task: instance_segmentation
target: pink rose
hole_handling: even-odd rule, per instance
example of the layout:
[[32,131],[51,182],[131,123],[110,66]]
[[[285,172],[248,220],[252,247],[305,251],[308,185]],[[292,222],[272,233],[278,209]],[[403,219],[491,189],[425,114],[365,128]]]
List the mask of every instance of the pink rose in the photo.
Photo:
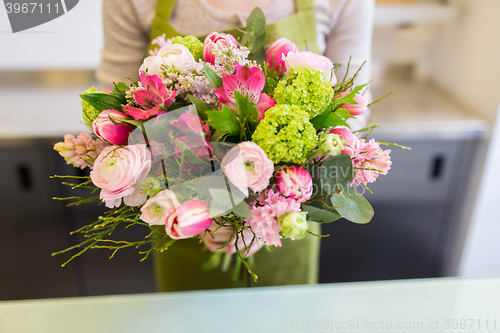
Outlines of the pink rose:
[[265,152],[256,143],[247,141],[239,144],[231,149],[223,158],[221,166],[223,171],[231,182],[246,195],[248,196],[248,187],[255,192],[263,191],[269,185],[269,181],[274,171],[274,164],[267,156]]
[[167,217],[166,224],[166,232],[171,239],[180,239],[192,237],[204,231],[211,225],[212,220],[209,216],[209,206],[201,200],[191,200],[182,204]]
[[360,142],[359,140],[350,130],[342,128],[336,128],[332,130],[329,133],[340,135],[341,137],[342,142],[345,143],[344,150],[343,148],[342,153],[349,155],[351,158],[355,158],[360,152]]
[[236,39],[232,35],[224,33],[212,32],[205,38],[204,45],[204,60],[209,63],[214,64],[215,60],[215,57],[212,52],[214,49],[218,49],[222,46],[228,46],[232,45],[236,46],[238,45]]
[[[355,94],[354,99],[357,103],[358,104],[345,104],[341,107],[348,111],[351,115],[355,116],[360,115],[366,112],[367,110],[368,102],[363,96],[359,94]],[[350,93],[351,92],[345,91],[347,92],[342,92],[339,96],[335,96],[335,98],[343,97]]]
[[285,196],[296,200],[301,203],[305,202],[311,198],[312,192],[312,177],[306,169],[302,167],[293,165],[295,166],[288,166],[281,169],[275,174],[275,182],[280,193]]
[[94,167],[90,174],[91,179],[94,184],[101,189],[100,196],[101,200],[105,202],[106,207],[111,208],[120,206],[122,197],[125,201],[129,197],[136,202],[137,194],[135,185],[139,185],[145,179],[151,168],[151,155],[145,144],[131,145],[120,148],[117,146],[108,146],[103,150],[94,163]]
[[318,55],[312,52],[308,51],[304,51],[299,53],[288,53],[287,56],[282,59],[285,61],[287,75],[288,75],[291,67],[300,66],[306,66],[314,68],[323,72],[325,77],[326,81],[330,82],[334,86],[337,82],[335,75],[333,72],[333,64],[330,59],[324,56]]
[[180,205],[174,192],[170,190],[166,189],[166,190],[161,191],[154,196],[148,199],[144,206],[140,209],[142,213],[140,219],[151,225],[165,225],[168,216],[174,212]]
[[116,145],[122,145],[127,143],[129,134],[134,130],[133,126],[125,123],[120,123],[120,119],[127,119],[127,116],[120,112],[115,110],[105,110],[100,113],[98,117],[93,121],[92,125],[92,129],[95,134],[100,138],[106,142]]
[[299,52],[297,46],[292,42],[285,38],[279,38],[274,41],[266,50],[266,62],[270,68],[273,68],[277,73],[282,74],[285,72],[286,68],[285,62],[283,61],[283,57],[288,55],[290,52],[295,53]]

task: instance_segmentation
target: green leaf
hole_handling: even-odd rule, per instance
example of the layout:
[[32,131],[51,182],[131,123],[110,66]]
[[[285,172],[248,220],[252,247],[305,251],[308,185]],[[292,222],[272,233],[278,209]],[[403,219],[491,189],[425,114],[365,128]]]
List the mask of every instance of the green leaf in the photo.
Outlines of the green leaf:
[[186,160],[190,163],[201,166],[210,166],[210,162],[201,159],[183,142],[179,140],[176,140],[176,144]]
[[327,193],[328,194],[332,194],[337,193],[351,182],[354,176],[354,172],[352,160],[348,154],[338,154],[340,155],[330,157],[314,170],[319,177],[321,194]]
[[222,110],[218,111],[217,110],[211,111],[206,111],[206,113],[209,118],[208,124],[213,128],[217,130],[218,129],[222,131],[226,131],[230,133],[230,135],[234,135],[239,133],[241,126],[238,119],[238,114],[234,110],[230,108],[223,104]]
[[[307,215],[308,219],[311,219],[319,222],[328,223],[335,221],[341,218],[342,217],[339,213],[334,210],[329,210],[323,209],[313,206],[310,204],[302,204],[302,210],[307,212]],[[322,203],[318,202],[320,204],[324,206]]]
[[223,81],[205,62],[204,67],[205,73],[207,78],[211,84],[214,89],[216,89],[223,86]]
[[374,212],[372,207],[368,201],[358,192],[353,188],[345,188],[339,193],[334,194],[331,200],[332,203],[340,215],[346,219],[352,222],[361,224],[368,223],[373,218]]
[[343,118],[338,115],[330,110],[326,109],[328,110],[312,119],[311,118],[311,122],[317,131],[321,130],[321,129],[333,127],[338,126],[345,126],[349,128],[351,127],[345,122]]
[[112,95],[119,99],[122,104],[126,104],[127,102],[126,97],[126,93],[129,89],[129,87],[123,82],[119,82],[116,84],[115,82],[114,86],[115,86],[112,92]]
[[248,97],[243,95],[236,91],[234,94],[235,101],[237,105],[238,111],[238,115],[240,120],[240,124],[244,125],[250,137],[255,130],[258,124],[257,120],[258,118],[258,112],[254,103],[250,101]]
[[355,118],[354,116],[350,114],[347,110],[342,108],[338,108],[334,113],[345,119],[351,118]]
[[190,100],[193,105],[195,105],[197,112],[198,110],[198,115],[203,121],[207,121],[208,119],[206,112],[207,111],[215,110],[212,106],[207,103],[204,102],[191,95],[188,95],[188,99]]
[[238,216],[246,218],[251,218],[252,216],[249,208],[247,203],[245,201],[241,201],[241,202],[232,208],[233,213]]
[[251,13],[248,18],[246,27],[245,32],[241,39],[240,43],[248,48],[251,53],[255,55],[259,54],[263,50],[266,34],[266,21],[265,16],[260,8],[256,7]]
[[114,110],[122,111],[122,104],[118,98],[110,94],[104,93],[88,93],[90,94],[85,94],[79,95],[83,100],[87,102],[100,112],[111,109]]
[[136,120],[124,118],[116,118],[110,115],[109,116],[110,120],[115,123],[118,124],[123,123],[127,123],[132,125],[136,127],[140,127],[145,121]]
[[263,92],[269,95],[273,95],[278,83],[275,79],[268,75],[267,77],[266,75],[266,83],[263,90],[264,90]]
[[225,139],[230,133],[230,132],[217,129],[216,129],[211,139],[212,142],[223,142]]
[[363,85],[357,86],[352,89],[353,90],[343,97],[339,97],[334,99],[333,98],[332,105],[334,108],[339,107],[343,104],[357,104],[357,103],[354,99],[355,95],[364,88],[367,84]]

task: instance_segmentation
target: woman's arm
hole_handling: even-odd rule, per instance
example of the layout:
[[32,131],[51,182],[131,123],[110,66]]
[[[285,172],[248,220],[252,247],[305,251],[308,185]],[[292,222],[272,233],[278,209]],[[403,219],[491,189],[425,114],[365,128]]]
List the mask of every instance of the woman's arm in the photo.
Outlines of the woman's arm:
[[[352,57],[348,77],[352,76],[362,64],[366,61],[361,72],[359,73],[355,84],[359,85],[367,83],[371,80],[371,52],[373,25],[373,21],[375,6],[375,0],[327,0],[334,11],[330,13],[326,10],[318,11],[318,5],[325,0],[319,0],[317,6],[318,23],[325,20],[325,15],[329,15],[330,24],[329,31],[325,37],[326,46],[325,51],[325,55],[335,63],[339,62],[340,66],[337,71],[337,77],[340,82],[343,79],[347,69],[347,65],[350,57]],[[355,123],[350,124],[358,129],[365,125],[369,117],[369,111],[362,116],[358,116]],[[364,97],[371,101],[371,95],[369,89],[364,93]]]
[[127,77],[134,79],[138,79],[138,70],[146,55],[146,51],[149,43],[149,29],[147,28],[152,18],[147,17],[155,12],[156,1],[146,0],[103,0],[103,16],[104,38],[104,46],[101,52],[102,58],[99,69],[96,74],[102,89],[109,89],[113,87],[113,82],[117,82],[121,81],[128,82]]

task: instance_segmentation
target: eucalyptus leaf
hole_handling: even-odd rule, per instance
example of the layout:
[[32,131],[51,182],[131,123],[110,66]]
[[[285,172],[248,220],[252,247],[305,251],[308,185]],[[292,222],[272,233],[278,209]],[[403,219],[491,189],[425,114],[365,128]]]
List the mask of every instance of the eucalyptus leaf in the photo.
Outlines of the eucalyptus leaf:
[[351,182],[354,176],[353,162],[348,154],[340,154],[339,155],[330,157],[315,169],[315,174],[319,176],[320,184],[319,190],[323,193],[332,194],[337,193]]
[[[339,213],[334,210],[329,210],[323,209],[313,206],[310,204],[302,204],[302,210],[307,212],[307,218],[316,221],[325,223],[329,223],[337,220],[341,218],[342,217]],[[324,206],[321,202],[320,204]]]
[[343,217],[348,220],[355,223],[364,224],[370,222],[373,217],[374,213],[373,209],[369,202],[358,192],[353,188],[348,187],[344,189],[339,193],[334,194],[331,199],[332,204],[338,212]]
[[245,32],[241,39],[240,43],[248,48],[251,53],[255,55],[259,54],[263,49],[266,36],[266,20],[264,14],[260,8],[256,7],[251,13],[247,19]]
[[249,208],[247,203],[245,201],[241,201],[241,202],[232,208],[233,213],[238,216],[246,218],[251,218],[252,216]]

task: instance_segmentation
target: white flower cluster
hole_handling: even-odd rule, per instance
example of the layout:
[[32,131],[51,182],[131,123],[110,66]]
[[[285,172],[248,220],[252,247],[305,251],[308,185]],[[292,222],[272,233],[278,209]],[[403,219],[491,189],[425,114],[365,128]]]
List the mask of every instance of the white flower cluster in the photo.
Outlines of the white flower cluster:
[[239,63],[242,67],[243,66],[249,65],[248,56],[250,52],[246,47],[239,47],[235,45],[231,44],[227,46],[220,44],[219,43],[219,47],[212,50],[212,53],[215,57],[215,65],[214,71],[222,77],[223,72],[232,74],[236,65]]
[[126,91],[125,97],[127,101],[127,104],[128,106],[137,107],[139,106],[136,101],[134,96],[134,92],[138,90],[144,90],[144,89],[139,81],[138,84],[138,86],[132,85],[129,90]]
[[164,83],[168,89],[172,89],[176,91],[178,97],[186,99],[188,94],[193,96],[216,108],[218,107],[218,99],[215,94],[215,90],[210,83],[205,74],[203,61],[201,60],[193,64],[188,65],[182,69],[178,69],[174,66],[164,66],[160,75]]

